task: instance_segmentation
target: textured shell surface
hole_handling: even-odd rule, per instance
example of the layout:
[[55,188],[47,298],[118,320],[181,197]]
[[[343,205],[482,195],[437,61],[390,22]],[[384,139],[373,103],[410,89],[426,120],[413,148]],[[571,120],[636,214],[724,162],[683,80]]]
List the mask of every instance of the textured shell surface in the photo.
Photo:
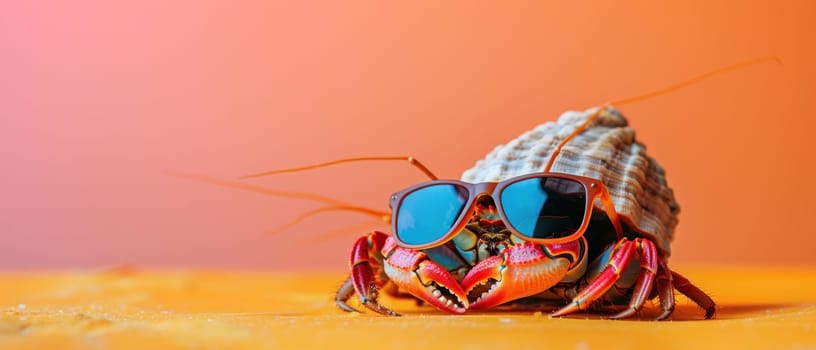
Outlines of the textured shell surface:
[[[635,130],[629,127],[626,118],[612,107],[605,107],[604,111],[584,130],[562,147],[551,168],[551,172],[574,174],[601,180],[608,189],[616,209],[625,226],[640,235],[650,238],[655,242],[664,258],[670,255],[670,246],[678,220],[679,207],[672,191],[667,185],[664,170],[655,160],[647,155],[645,146],[635,140]],[[583,123],[597,108],[582,111],[567,111],[560,116],[557,121],[544,123],[504,145],[498,146],[472,168],[464,172],[461,179],[473,183],[499,181],[521,175],[543,171],[557,145]],[[603,206],[596,200],[595,206],[603,211]]]

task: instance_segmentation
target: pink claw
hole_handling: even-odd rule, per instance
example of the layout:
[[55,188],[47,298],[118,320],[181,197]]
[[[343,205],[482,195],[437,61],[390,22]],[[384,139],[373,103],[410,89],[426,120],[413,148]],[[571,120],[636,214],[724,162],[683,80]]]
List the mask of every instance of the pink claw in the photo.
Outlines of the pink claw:
[[550,288],[563,278],[569,270],[570,262],[566,259],[548,257],[536,243],[525,242],[507,248],[498,256],[489,257],[474,266],[462,281],[462,287],[467,293],[471,309],[486,309],[510,301],[540,293]]
[[402,289],[430,304],[442,310],[452,313],[461,314],[467,310],[469,305],[466,295],[457,280],[446,270],[434,262],[428,259],[426,254],[419,251],[396,247],[391,255],[385,261],[385,271],[389,278]]

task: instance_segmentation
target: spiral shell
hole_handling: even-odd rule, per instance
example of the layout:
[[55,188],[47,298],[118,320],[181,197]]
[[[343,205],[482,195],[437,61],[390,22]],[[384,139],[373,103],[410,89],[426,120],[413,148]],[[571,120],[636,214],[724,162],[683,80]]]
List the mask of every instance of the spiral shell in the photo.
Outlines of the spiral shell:
[[[585,176],[601,180],[608,189],[616,209],[624,224],[629,230],[653,240],[665,259],[670,255],[670,245],[678,220],[679,206],[675,199],[672,189],[667,186],[664,171],[656,161],[647,155],[645,146],[635,140],[635,130],[629,127],[626,118],[613,108],[607,107],[586,129],[563,146],[550,171]],[[462,180],[472,183],[498,181],[521,175],[543,171],[553,151],[562,139],[567,137],[598,108],[593,108],[582,112],[567,111],[555,122],[544,123],[504,145],[499,145],[482,160],[477,161],[476,165],[463,173]],[[602,210],[603,206],[596,201],[595,205]]]

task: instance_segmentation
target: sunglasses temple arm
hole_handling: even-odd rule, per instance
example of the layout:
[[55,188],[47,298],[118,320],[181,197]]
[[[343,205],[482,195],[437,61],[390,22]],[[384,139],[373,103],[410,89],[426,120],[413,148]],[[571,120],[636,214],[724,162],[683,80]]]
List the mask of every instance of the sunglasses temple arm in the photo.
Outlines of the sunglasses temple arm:
[[607,188],[603,188],[600,198],[606,210],[606,213],[610,220],[613,225],[618,237],[618,239],[622,239],[624,237],[623,232],[622,225],[619,217],[615,209],[614,204],[611,199],[611,197],[606,189]]

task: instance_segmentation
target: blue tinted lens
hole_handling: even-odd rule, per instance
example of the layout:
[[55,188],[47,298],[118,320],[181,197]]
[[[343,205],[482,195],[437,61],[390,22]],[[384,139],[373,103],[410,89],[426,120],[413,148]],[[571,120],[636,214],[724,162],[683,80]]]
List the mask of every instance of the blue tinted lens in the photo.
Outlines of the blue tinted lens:
[[425,187],[410,193],[403,198],[397,213],[395,234],[406,244],[417,245],[429,244],[439,239],[450,231],[461,212],[468,198],[466,190],[462,187],[448,184],[440,184]]
[[557,238],[569,236],[579,229],[583,221],[586,208],[586,190],[583,184],[574,180],[542,177],[543,178],[532,178],[516,182],[504,188],[501,194],[501,204],[510,226],[523,235],[535,238]]

